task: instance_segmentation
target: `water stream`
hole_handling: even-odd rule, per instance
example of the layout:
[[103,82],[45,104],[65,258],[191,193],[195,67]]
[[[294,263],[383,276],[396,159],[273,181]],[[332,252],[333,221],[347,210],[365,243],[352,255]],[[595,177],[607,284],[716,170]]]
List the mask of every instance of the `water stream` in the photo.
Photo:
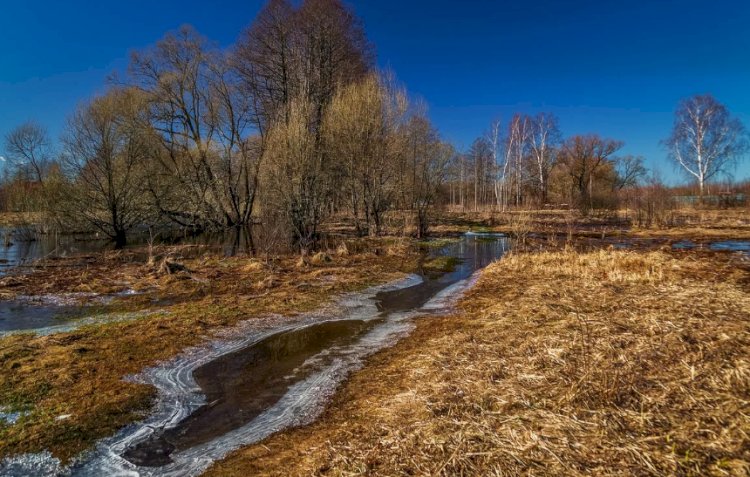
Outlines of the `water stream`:
[[122,476],[171,476],[198,475],[212,463],[233,450],[260,440],[282,429],[311,422],[317,417],[340,383],[372,353],[392,344],[413,328],[413,317],[446,309],[471,284],[476,271],[502,256],[508,248],[508,239],[498,236],[468,236],[430,254],[459,258],[454,269],[444,274],[412,276],[402,281],[346,296],[332,307],[292,319],[251,320],[242,325],[232,334],[205,347],[189,350],[171,361],[131,379],[158,387],[159,397],[151,417],[99,443],[96,449],[65,470],[48,454],[28,455],[8,460],[0,465],[8,475],[33,475]]

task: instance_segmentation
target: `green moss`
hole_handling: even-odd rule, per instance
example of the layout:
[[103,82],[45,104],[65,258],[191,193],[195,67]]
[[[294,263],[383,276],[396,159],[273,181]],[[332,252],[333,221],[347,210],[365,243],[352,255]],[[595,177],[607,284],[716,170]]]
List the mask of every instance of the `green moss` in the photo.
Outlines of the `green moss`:
[[423,267],[424,271],[428,273],[432,272],[441,273],[446,273],[454,271],[456,267],[460,262],[459,258],[451,256],[445,256],[441,257],[436,257],[424,262]]
[[441,238],[429,240],[423,240],[418,243],[420,247],[430,249],[436,249],[445,247],[456,243],[460,241],[460,238]]

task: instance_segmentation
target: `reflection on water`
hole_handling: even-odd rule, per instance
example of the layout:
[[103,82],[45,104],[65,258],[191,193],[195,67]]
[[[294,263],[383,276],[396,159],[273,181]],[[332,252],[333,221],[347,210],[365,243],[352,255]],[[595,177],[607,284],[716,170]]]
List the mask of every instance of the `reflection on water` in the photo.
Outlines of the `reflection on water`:
[[76,320],[80,315],[82,308],[77,306],[69,305],[47,304],[40,304],[23,301],[13,300],[15,301],[0,301],[0,335],[10,331],[21,331],[38,329],[65,324]]
[[714,242],[709,245],[710,249],[716,251],[726,251],[741,252],[750,253],[750,241],[744,241],[732,240],[730,241],[724,241]]
[[97,252],[114,247],[106,241],[88,235],[87,240],[81,240],[81,236],[71,235],[49,234],[32,235],[33,240],[14,238],[13,231],[6,228],[0,227],[0,238],[10,234],[10,244],[0,243],[0,276],[11,267],[28,264],[42,258],[53,257],[63,257],[75,254]]
[[359,320],[326,322],[316,325],[277,334],[263,340],[246,349],[227,354],[195,370],[194,379],[205,395],[207,403],[184,420],[176,427],[157,434],[126,452],[123,456],[134,464],[150,467],[163,466],[172,462],[169,455],[209,441],[247,423],[279,400],[293,383],[304,379],[321,366],[322,362],[305,365],[311,358],[327,349],[349,345],[374,324]]
[[[0,237],[10,236],[9,244],[0,240],[0,275],[6,273],[10,268],[21,265],[27,265],[39,259],[54,257],[64,257],[79,254],[94,253],[114,249],[114,243],[99,236],[88,234],[31,234],[8,228],[0,227]],[[257,250],[256,244],[264,244],[264,232],[260,226],[246,228],[240,227],[221,232],[194,234],[183,231],[172,231],[155,234],[153,244],[169,244],[199,245],[226,256],[233,256],[241,254],[254,254]],[[149,242],[149,233],[133,233],[128,236],[128,248],[143,246]]]
[[672,244],[673,249],[683,250],[702,249],[707,248],[708,250],[715,251],[741,252],[746,254],[750,254],[750,241],[740,240],[733,240],[717,241],[706,244],[701,244],[688,240],[682,240]]
[[509,241],[504,235],[472,234],[463,237],[462,239],[430,253],[430,257],[454,257],[459,259],[452,271],[436,277],[424,276],[425,280],[420,284],[416,286],[391,292],[382,293],[377,296],[381,310],[387,312],[404,311],[419,308],[438,292],[452,284],[469,277],[476,271],[486,266],[503,255],[509,249]]
[[406,312],[419,309],[442,290],[467,278],[504,254],[508,248],[507,238],[496,236],[467,236],[455,243],[433,252],[429,256],[457,257],[459,261],[453,270],[436,277],[424,276],[423,282],[417,285],[392,291],[382,292],[376,295],[380,314],[373,319],[328,321],[278,333],[237,351],[226,354],[196,369],[192,375],[206,397],[206,403],[174,427],[155,432],[147,439],[128,449],[122,456],[133,464],[145,467],[161,467],[173,463],[171,454],[185,451],[213,440],[247,424],[280,401],[289,391],[291,387],[317,373],[323,373],[337,362],[361,355],[363,348],[377,349],[382,343],[371,336],[388,327],[391,319],[396,320]]

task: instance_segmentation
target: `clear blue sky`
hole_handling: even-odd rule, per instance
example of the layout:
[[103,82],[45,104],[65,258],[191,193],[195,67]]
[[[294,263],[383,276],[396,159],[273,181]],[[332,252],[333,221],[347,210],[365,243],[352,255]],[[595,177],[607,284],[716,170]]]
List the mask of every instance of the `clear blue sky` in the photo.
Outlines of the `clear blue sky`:
[[[379,65],[393,69],[410,90],[428,103],[433,120],[445,138],[466,149],[494,118],[508,119],[513,112],[552,111],[559,116],[564,135],[593,132],[625,141],[624,153],[642,155],[668,179],[676,176],[658,142],[670,133],[673,111],[679,99],[697,93],[711,92],[750,128],[750,2],[742,0],[655,0],[642,2],[593,0],[554,1],[352,0],[350,4],[364,21],[369,37],[377,47]],[[263,2],[259,0],[136,0],[128,2],[36,0],[32,1],[0,0],[0,137],[18,123],[34,118],[46,126],[56,137],[76,104],[103,89],[109,73],[125,67],[129,51],[151,45],[167,31],[188,23],[223,46],[233,43],[242,28],[252,20]],[[750,178],[750,159],[736,170],[737,178]]]

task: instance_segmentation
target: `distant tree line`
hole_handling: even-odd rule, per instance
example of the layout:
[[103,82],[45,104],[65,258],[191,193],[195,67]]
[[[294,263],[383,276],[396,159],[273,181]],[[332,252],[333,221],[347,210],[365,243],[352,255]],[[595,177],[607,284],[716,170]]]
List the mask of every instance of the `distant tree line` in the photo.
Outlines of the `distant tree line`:
[[[505,126],[499,121],[492,122],[487,133],[477,138],[466,152],[456,155],[448,165],[443,194],[446,203],[457,210],[474,211],[489,209],[503,211],[513,207],[569,206],[585,211],[600,208],[616,208],[625,190],[653,182],[645,166],[643,157],[618,154],[624,143],[592,134],[563,138],[556,118],[551,112],[534,115],[515,114]],[[747,133],[740,121],[730,115],[727,108],[710,95],[697,95],[681,102],[677,109],[672,135],[663,142],[668,154],[678,168],[697,184],[700,197],[704,195],[708,183],[730,174],[732,165],[748,150]]]
[[340,0],[305,0],[297,6],[286,0],[270,0],[232,48],[219,49],[189,26],[168,34],[153,47],[133,54],[126,76],[114,80],[106,93],[80,106],[70,117],[57,152],[44,129],[31,122],[7,134],[5,148],[12,167],[4,189],[8,201],[13,187],[20,189],[17,197],[35,197],[35,203],[16,203],[15,209],[44,210],[65,229],[88,228],[100,231],[122,246],[129,232],[144,224],[164,222],[199,231],[246,226],[258,221],[284,225],[291,241],[302,251],[315,246],[322,223],[329,216],[342,210],[352,215],[357,232],[362,235],[382,233],[384,214],[395,209],[404,213],[418,236],[427,232],[431,210],[454,150],[441,140],[422,106],[413,103],[391,75],[375,70],[373,50],[358,19]]

